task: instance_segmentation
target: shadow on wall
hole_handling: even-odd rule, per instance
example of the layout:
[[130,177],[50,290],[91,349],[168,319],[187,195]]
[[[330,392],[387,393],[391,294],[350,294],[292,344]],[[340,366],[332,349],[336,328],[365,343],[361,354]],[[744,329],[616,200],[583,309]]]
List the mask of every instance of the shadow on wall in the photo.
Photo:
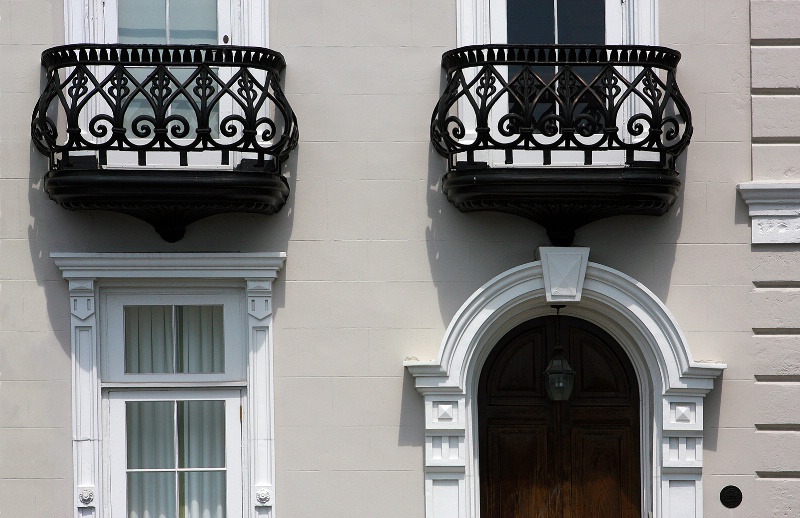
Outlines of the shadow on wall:
[[[457,311],[473,292],[496,275],[516,266],[535,260],[535,252],[538,247],[549,244],[543,228],[523,218],[497,212],[480,212],[462,213],[449,202],[442,190],[441,181],[447,170],[447,161],[428,144],[428,188],[426,199],[429,223],[426,233],[429,260],[433,282],[436,287],[443,326],[447,327]],[[439,91],[443,92],[447,84],[446,74],[441,70]],[[430,351],[429,357],[434,358],[438,350],[438,343],[436,351]]]
[[687,182],[687,152],[677,158],[676,168],[679,172],[682,186],[677,199],[667,213],[661,216],[617,216],[596,221],[577,230],[575,242],[576,246],[586,246],[591,248],[589,260],[614,268],[632,277],[643,284],[662,301],[666,301],[669,294],[676,254],[676,248],[679,243],[694,244],[707,242],[708,223],[705,211],[701,214],[689,214],[688,226],[683,226],[687,207],[687,200],[702,196],[703,203],[694,202],[694,206],[705,205],[705,184]]
[[[236,213],[216,215],[190,224],[183,239],[175,243],[166,243],[149,224],[127,215],[103,211],[75,211],[65,210],[49,199],[43,188],[43,178],[48,169],[48,160],[29,143],[30,156],[29,197],[30,214],[33,222],[28,229],[28,241],[35,278],[38,284],[44,287],[48,313],[53,330],[69,329],[68,298],[68,287],[49,255],[53,252],[151,252],[157,253],[180,252],[235,252],[286,251],[293,228],[296,198],[295,194],[298,147],[283,165],[283,173],[287,178],[291,192],[287,203],[279,213],[269,216]],[[276,310],[285,306],[285,292],[282,283],[278,282],[273,297],[273,305]],[[71,347],[69,333],[58,333],[65,355],[70,356]],[[41,71],[40,92],[46,84],[45,73]],[[18,126],[27,127],[27,122]]]
[[[446,161],[429,146],[427,207],[430,221],[426,234],[430,266],[439,297],[439,305],[443,323],[447,326],[456,312],[474,291],[495,276],[509,269],[534,260],[536,248],[550,245],[544,228],[521,217],[492,212],[460,213],[446,198],[441,189],[441,181],[446,171]],[[590,247],[590,261],[607,265],[631,276],[645,285],[662,300],[666,300],[669,291],[677,244],[682,235],[686,191],[698,187],[686,183],[686,152],[678,158],[677,169],[680,173],[683,186],[675,203],[666,214],[660,217],[646,216],[618,216],[597,221],[577,230],[574,245]],[[446,76],[442,73],[440,91],[446,87]],[[707,225],[707,220],[698,218],[698,224]],[[704,242],[690,238],[681,242]],[[431,351],[431,357],[435,357],[436,351]]]

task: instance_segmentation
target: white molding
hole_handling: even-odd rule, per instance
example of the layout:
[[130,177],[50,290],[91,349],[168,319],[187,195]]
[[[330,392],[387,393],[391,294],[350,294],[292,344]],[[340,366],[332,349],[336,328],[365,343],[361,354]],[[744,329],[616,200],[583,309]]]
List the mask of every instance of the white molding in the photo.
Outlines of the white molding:
[[[725,364],[694,361],[685,339],[674,318],[660,300],[642,284],[615,269],[589,262],[581,302],[567,306],[563,314],[585,319],[608,331],[623,346],[635,367],[642,401],[641,452],[653,452],[652,458],[645,454],[641,460],[643,517],[652,509],[655,518],[678,518],[670,509],[697,509],[696,518],[702,518],[701,483],[702,457],[702,409],[704,397],[713,387],[714,379],[725,369]],[[486,357],[503,335],[524,321],[552,313],[546,298],[541,262],[533,262],[509,270],[491,280],[472,295],[460,309],[449,325],[436,360],[405,362],[425,400],[426,451],[426,518],[438,518],[438,511],[457,518],[478,517],[480,499],[478,473],[477,417],[475,407],[478,377]],[[463,437],[463,457],[452,455],[443,463],[440,437]],[[457,405],[452,411],[457,418],[445,427],[435,412],[437,401]]]
[[738,184],[737,188],[742,198],[747,205],[752,222],[752,244],[761,244],[800,243],[800,181],[752,181]]
[[62,272],[65,279],[81,278],[114,279],[240,279],[244,281],[250,279],[274,279],[284,263],[286,256],[285,252],[277,253],[52,253],[51,256]]
[[150,288],[167,282],[171,288],[227,285],[240,289],[242,307],[247,309],[246,327],[248,350],[247,416],[248,428],[245,449],[250,460],[245,469],[250,481],[242,490],[250,502],[248,518],[274,518],[275,489],[272,347],[272,283],[285,262],[286,254],[282,253],[52,253],[51,257],[69,283],[73,374],[73,446],[75,478],[74,513],[75,518],[103,518],[110,508],[101,499],[107,494],[99,490],[102,486],[101,386],[99,372],[98,313],[104,309],[95,305],[102,290],[121,286]]

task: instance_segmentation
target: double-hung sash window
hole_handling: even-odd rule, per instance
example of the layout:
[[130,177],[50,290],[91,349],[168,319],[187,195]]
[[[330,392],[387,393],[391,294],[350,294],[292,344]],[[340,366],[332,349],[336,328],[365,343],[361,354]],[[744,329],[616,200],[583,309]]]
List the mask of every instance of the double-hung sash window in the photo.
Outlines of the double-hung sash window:
[[111,482],[108,498],[111,518],[224,518],[242,515],[243,471],[242,417],[246,384],[242,302],[235,292],[214,290],[206,291],[165,293],[161,290],[152,293],[109,290],[102,298],[103,316],[103,388],[107,402],[106,451]]
[[[231,0],[111,0],[105,10],[104,42],[131,45],[223,45],[231,42]],[[213,78],[210,84],[203,83],[203,77],[193,78],[197,71],[197,66],[161,68],[128,66],[127,70],[132,77],[129,82],[131,88],[142,87],[140,93],[135,95],[125,113],[125,126],[131,133],[130,139],[140,144],[146,144],[151,137],[151,128],[159,110],[158,101],[163,98],[171,99],[166,115],[169,129],[176,132],[172,139],[181,143],[181,136],[187,144],[196,138],[199,124],[197,108],[202,102],[198,87],[203,86],[219,87]],[[229,96],[222,96],[212,109],[207,122],[214,139],[220,140],[220,113],[231,114],[232,108]],[[192,153],[187,158],[193,166],[208,168],[222,168],[219,152],[207,151],[203,153]],[[147,159],[149,164],[163,168],[180,168],[180,156],[176,153],[150,153]],[[128,167],[137,165],[138,155],[129,152],[109,151],[107,160],[111,167]],[[213,68],[210,73],[224,84],[231,79],[231,67]]]
[[75,463],[75,518],[275,518],[272,370],[272,283],[284,263],[284,253],[221,253],[121,254],[64,253],[52,255],[69,283],[73,373],[73,443]]

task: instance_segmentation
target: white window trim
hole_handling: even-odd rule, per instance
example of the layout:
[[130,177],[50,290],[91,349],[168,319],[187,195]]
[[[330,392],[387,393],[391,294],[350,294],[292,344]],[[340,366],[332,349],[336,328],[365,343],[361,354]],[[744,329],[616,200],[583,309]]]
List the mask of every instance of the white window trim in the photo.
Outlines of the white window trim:
[[[640,434],[642,501],[642,517],[652,512],[652,518],[702,518],[703,403],[716,378],[726,366],[715,362],[695,362],[677,322],[658,298],[639,282],[612,268],[588,262],[579,301],[568,305],[562,313],[587,320],[606,330],[622,345],[632,362],[639,382],[641,427]],[[425,518],[477,518],[480,513],[480,492],[476,401],[478,380],[485,360],[494,346],[511,329],[528,320],[553,313],[549,300],[558,294],[544,280],[564,272],[563,268],[547,271],[548,262],[537,261],[519,266],[500,274],[476,291],[462,306],[448,326],[436,361],[406,361],[425,403]]]
[[[94,43],[112,43],[107,35],[115,32],[106,27],[109,16],[115,17],[115,7],[110,7],[110,0],[65,0],[65,44]],[[268,0],[239,0],[231,2],[231,45],[269,47],[269,15]]]
[[274,475],[274,438],[272,348],[272,282],[284,264],[286,255],[282,253],[54,253],[50,255],[69,284],[70,321],[73,375],[72,387],[74,478],[74,517],[79,518],[105,518],[102,488],[107,486],[108,476],[102,465],[102,410],[98,317],[96,308],[102,291],[111,286],[229,287],[239,289],[246,308],[247,358],[246,436],[242,440],[249,457],[245,469],[249,474],[249,482],[244,482],[243,493],[250,518],[275,518]]

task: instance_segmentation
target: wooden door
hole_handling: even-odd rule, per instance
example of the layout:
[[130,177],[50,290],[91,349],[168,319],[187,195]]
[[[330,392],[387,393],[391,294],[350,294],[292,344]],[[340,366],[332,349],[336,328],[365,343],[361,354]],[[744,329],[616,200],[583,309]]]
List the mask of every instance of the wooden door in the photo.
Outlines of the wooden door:
[[[595,325],[575,317],[541,317],[527,322],[510,331],[492,351],[481,374],[478,397],[481,495],[481,518],[635,518],[640,514],[639,398],[636,377],[629,359],[613,338]],[[555,347],[556,324],[566,357],[576,372],[575,387],[569,402],[553,402],[548,399],[544,386],[544,371]]]

